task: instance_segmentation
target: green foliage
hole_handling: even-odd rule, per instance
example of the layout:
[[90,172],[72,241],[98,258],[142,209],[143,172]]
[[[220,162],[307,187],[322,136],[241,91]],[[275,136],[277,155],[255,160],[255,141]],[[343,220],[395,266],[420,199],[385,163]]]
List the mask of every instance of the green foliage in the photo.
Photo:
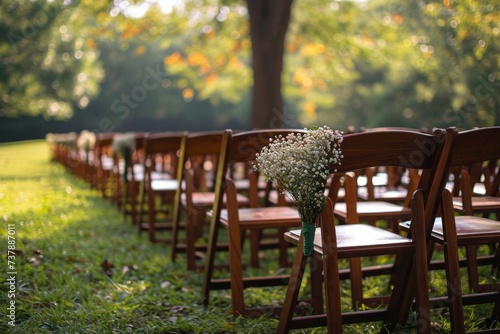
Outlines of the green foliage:
[[[167,8],[159,1],[102,2],[87,0],[63,5],[60,1],[34,1],[8,0],[0,10],[0,116],[42,115],[37,127],[53,132],[64,128],[79,131],[85,128],[98,132],[117,131],[207,130],[231,127],[239,129],[248,128],[252,81],[251,47],[247,9],[245,1],[185,0]],[[322,123],[333,128],[391,126],[425,127],[448,126],[466,127],[500,125],[499,62],[500,11],[497,4],[485,0],[443,1],[419,1],[383,0],[357,1],[302,0],[293,2],[285,46],[282,88],[286,109],[284,124],[289,127],[301,127]],[[8,121],[1,133],[31,131],[33,122],[21,118],[18,125]],[[158,65],[163,76],[154,89],[146,90],[143,82],[152,67],[156,71]],[[66,123],[43,123],[43,119],[66,119],[74,117]]]
[[174,84],[182,90],[183,97],[196,98],[203,100],[208,100],[214,105],[220,105],[223,101],[231,103],[241,103],[251,87],[252,77],[250,58],[251,49],[247,9],[241,4],[220,4],[216,1],[206,1],[202,5],[184,13],[190,27],[189,33],[185,33],[181,45],[177,44],[177,48],[170,51],[170,54],[165,57],[165,64],[168,72],[183,77]]
[[98,60],[98,52],[89,43],[86,26],[91,23],[83,9],[74,5],[67,5],[57,1],[22,1],[6,0],[0,9],[0,49],[2,57],[0,68],[0,92],[0,116],[14,117],[24,115],[34,116],[41,115],[48,119],[67,119],[72,117],[75,108],[85,108],[89,102],[99,91],[99,83],[103,75]]

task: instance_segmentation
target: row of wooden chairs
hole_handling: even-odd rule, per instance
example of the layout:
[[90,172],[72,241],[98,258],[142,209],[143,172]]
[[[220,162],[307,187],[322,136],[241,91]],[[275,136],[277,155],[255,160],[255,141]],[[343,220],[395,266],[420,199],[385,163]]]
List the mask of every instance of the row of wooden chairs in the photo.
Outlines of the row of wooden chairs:
[[[269,201],[269,188],[249,166],[259,151],[273,136],[302,130],[269,130],[238,132],[145,134],[141,156],[143,175],[138,189],[137,212],[139,230],[147,230],[151,241],[157,241],[156,233],[160,229],[171,229],[173,261],[179,252],[186,252],[189,269],[195,269],[197,254],[203,253],[204,279],[202,297],[204,305],[208,306],[210,290],[231,289],[233,312],[247,316],[271,312],[281,314],[278,332],[287,332],[291,329],[327,325],[330,333],[341,333],[342,324],[381,320],[389,331],[406,321],[412,305],[419,313],[418,332],[430,332],[430,305],[450,306],[454,331],[464,332],[463,303],[494,302],[496,306],[493,315],[498,316],[498,291],[491,293],[492,285],[481,290],[474,281],[476,264],[475,246],[467,246],[466,262],[456,256],[458,247],[474,241],[495,244],[500,240],[498,221],[485,219],[481,228],[487,226],[486,237],[460,239],[461,224],[457,224],[458,234],[453,233],[453,215],[460,214],[455,222],[460,222],[464,213],[470,216],[478,211],[461,212],[450,206],[446,189],[450,175],[457,175],[453,189],[456,203],[460,194],[464,208],[468,206],[468,186],[473,184],[467,174],[472,163],[486,167],[483,172],[491,202],[498,200],[498,166],[493,163],[483,164],[500,158],[496,142],[500,129],[492,128],[458,132],[452,128],[431,133],[409,129],[379,129],[346,133],[342,145],[344,158],[341,166],[332,166],[325,207],[319,218],[315,246],[316,254],[311,260],[303,256],[298,212],[286,201]],[[278,240],[270,246],[279,248],[280,267],[287,266],[287,243],[298,246],[290,274],[267,277],[245,277],[243,263],[244,239],[250,240],[250,256],[258,266],[258,252],[267,247],[263,230],[277,230]],[[282,309],[251,309],[245,305],[244,290],[250,286],[289,285]],[[426,280],[415,281],[414,276],[427,278],[427,270],[446,268],[449,296],[431,304]],[[363,297],[363,277],[384,274],[390,274],[391,295],[370,299]],[[302,280],[308,262],[312,262],[310,277],[313,315],[306,317],[294,317]],[[215,252],[229,250],[229,279],[214,279]],[[340,280],[346,278],[351,282],[352,312],[344,312],[340,304]],[[363,267],[360,258],[372,256],[394,254],[395,260],[390,265],[374,268]],[[462,297],[462,290],[457,282],[459,265],[468,265],[470,286],[477,293]],[[156,210],[158,203],[169,203],[173,216],[169,221],[160,223],[157,216],[169,216]],[[445,259],[438,267],[430,260],[437,243],[443,245]],[[372,179],[381,172],[396,175],[395,181],[376,185]],[[389,199],[383,196],[395,188],[406,191],[406,196]],[[166,160],[170,162],[167,177],[155,174]],[[177,241],[180,228],[186,229],[186,244]],[[227,230],[227,245],[220,242],[220,227]],[[349,258],[347,269],[339,269],[339,259]],[[361,310],[367,306],[387,305],[387,309]],[[208,244],[196,246],[196,238],[207,237]],[[381,220],[389,221],[386,229],[374,225]],[[203,232],[207,210],[209,222],[209,232]],[[493,256],[479,264],[497,262],[498,257]],[[490,212],[498,215],[499,205],[493,210],[490,203]],[[237,177],[234,171],[239,168],[244,177]],[[469,151],[475,145],[483,150]],[[457,245],[453,246],[454,235],[458,237]],[[186,219],[181,227],[181,215]],[[104,155],[96,150],[95,156]],[[362,178],[365,188],[360,186]]]
[[[179,132],[175,133],[133,133],[133,144],[127,155],[113,146],[116,139],[129,134],[106,133],[96,135],[95,144],[90,152],[90,159],[79,159],[81,149],[75,144],[77,137],[72,135],[72,141],[62,140],[51,141],[54,159],[63,163],[75,173],[87,180],[101,192],[104,197],[109,198],[129,217],[140,233],[146,231],[151,242],[166,242],[171,244],[171,258],[175,263],[180,253],[185,253],[187,258],[187,268],[191,270],[199,268],[203,269],[203,264],[197,264],[197,259],[202,258],[207,246],[206,242],[197,242],[201,239],[209,239],[204,231],[207,210],[212,209],[215,197],[215,179],[224,131],[213,131],[196,133]],[[262,200],[263,195],[257,192],[266,190],[266,182],[260,182],[256,188],[245,176],[252,165],[240,164],[239,168],[246,168],[236,180],[239,192],[237,198],[239,205],[257,207]],[[258,248],[263,247],[273,247],[272,243],[259,245],[260,236],[254,235],[252,246],[254,250],[252,264],[258,266]],[[170,231],[170,237],[162,237],[161,231]],[[222,249],[228,249],[227,243],[217,246]],[[68,156],[72,157],[72,163],[66,163]],[[65,157],[61,161],[58,157]],[[282,247],[285,242],[281,240]]]
[[[366,225],[352,224],[336,226],[332,224],[336,205],[328,201],[319,219],[315,247],[318,257],[316,261],[322,264],[327,309],[325,313],[308,317],[293,317],[293,309],[296,304],[302,276],[305,270],[306,260],[300,250],[301,245],[300,232],[286,233],[286,239],[300,246],[297,252],[284,309],[280,317],[279,333],[287,332],[292,328],[298,328],[321,324],[328,324],[329,333],[342,333],[342,323],[347,323],[377,319],[387,323],[387,330],[393,330],[396,324],[405,322],[414,298],[414,307],[419,313],[417,332],[431,333],[430,312],[429,306],[450,308],[451,333],[464,333],[463,305],[493,302],[492,320],[499,317],[499,284],[490,284],[480,289],[472,280],[477,279],[475,249],[480,244],[497,244],[500,240],[500,223],[496,220],[473,216],[456,215],[460,213],[453,207],[452,196],[446,186],[450,171],[479,163],[491,166],[491,161],[495,161],[490,177],[493,181],[498,173],[498,160],[500,156],[500,147],[498,143],[500,128],[494,127],[458,132],[454,129],[447,129],[446,134],[439,130],[431,137],[419,134],[408,134],[383,132],[371,135],[345,135],[343,145],[343,154],[347,157],[336,173],[346,172],[378,164],[411,167],[423,169],[417,191],[413,193],[411,221],[401,223],[400,227],[408,232],[411,240],[381,229],[374,229]],[[343,312],[340,304],[339,259],[364,256],[370,257],[379,254],[396,253],[391,282],[394,286],[386,309],[381,309],[348,313]],[[436,243],[444,248],[448,295],[443,298],[428,298],[427,273]],[[461,285],[459,266],[458,247],[467,247],[466,259],[471,293],[464,294]],[[491,206],[496,200],[496,208],[490,207],[491,212],[498,212],[499,203],[497,184],[493,191],[495,195],[487,199]],[[463,204],[471,199],[466,199],[467,189],[462,188]],[[462,178],[463,188],[471,183]],[[351,266],[350,276],[362,274],[352,272],[355,267]],[[498,332],[497,328],[484,332]],[[498,256],[493,258],[498,267]]]

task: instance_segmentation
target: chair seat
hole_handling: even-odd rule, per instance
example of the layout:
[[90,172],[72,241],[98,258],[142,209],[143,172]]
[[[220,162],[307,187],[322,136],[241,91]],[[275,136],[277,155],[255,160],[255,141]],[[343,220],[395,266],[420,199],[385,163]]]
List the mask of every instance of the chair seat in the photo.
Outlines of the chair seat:
[[[193,206],[198,209],[203,208],[211,208],[214,202],[215,198],[215,192],[193,192],[192,195]],[[245,195],[237,194],[237,200],[239,204],[244,206],[249,204],[249,200]],[[187,205],[187,198],[184,192],[181,196],[181,204],[185,206]],[[224,196],[223,201],[226,202],[226,196]]]
[[[248,229],[255,228],[262,228],[262,224],[270,225],[274,228],[294,226],[300,226],[302,223],[297,209],[285,206],[283,207],[273,207],[251,208],[242,208],[238,210],[240,225],[241,226]],[[220,222],[226,226],[228,223],[228,211],[225,209],[221,211],[220,218]]]
[[[500,210],[500,197],[486,196],[474,196],[470,198],[472,199],[472,203],[473,211],[477,213],[490,212],[493,210]],[[455,210],[460,211],[464,210],[462,199],[461,197],[453,197],[453,205]]]
[[177,191],[178,185],[178,181],[174,179],[154,179],[156,180],[152,180],[150,185],[152,190],[156,192],[173,192]]
[[[493,243],[500,237],[500,222],[485,218],[474,216],[455,216],[456,232],[458,245],[477,244],[479,239],[488,241],[489,237]],[[442,219],[438,216],[435,221],[431,237],[433,239],[440,242],[444,240],[442,224]]]
[[[413,252],[413,240],[388,231],[384,229],[379,228],[366,224],[348,224],[346,225],[339,225],[335,227],[337,239],[338,254],[339,258],[344,258],[356,256],[377,255],[394,254],[397,247],[400,247],[399,253]],[[299,241],[301,230],[293,230],[285,234],[285,239],[293,244],[297,245]],[[316,227],[314,246],[316,252],[322,254],[322,250],[321,229]]]
[[114,163],[112,158],[108,156],[102,156],[101,161],[101,165],[103,170],[112,170],[113,168]]
[[151,179],[154,180],[173,180],[175,179],[171,174],[167,172],[162,172],[154,171],[152,172],[151,173]]
[[[360,219],[364,218],[365,215],[370,217],[372,219],[411,219],[411,209],[407,207],[402,206],[387,202],[379,201],[364,201],[356,203],[356,210]],[[334,214],[342,218],[347,217],[347,208],[345,202],[340,202],[335,204],[334,210]],[[380,212],[380,216],[376,215]]]

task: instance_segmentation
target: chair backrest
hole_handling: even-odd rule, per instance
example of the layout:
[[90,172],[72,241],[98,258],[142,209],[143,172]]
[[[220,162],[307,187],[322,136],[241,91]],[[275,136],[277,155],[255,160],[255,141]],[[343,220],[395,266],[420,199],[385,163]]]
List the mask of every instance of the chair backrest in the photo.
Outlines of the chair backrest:
[[[189,192],[194,191],[194,186],[190,181],[198,178],[198,183],[204,183],[199,191],[205,191],[204,159],[195,161],[197,158],[216,155],[218,157],[220,156],[224,131],[209,131],[207,132],[202,132],[188,133],[182,137],[180,147],[176,173],[176,179],[178,183],[178,187],[175,195],[174,202],[173,221],[175,226],[177,226],[180,218],[180,210],[181,194],[185,191],[187,196],[188,204],[191,203]],[[189,175],[186,179],[186,174],[190,172],[188,169],[193,169],[197,169],[197,173],[202,175]],[[193,162],[200,164],[197,166],[193,166]],[[190,182],[190,184],[186,184],[185,190],[183,184]],[[178,228],[174,226],[174,231]]]
[[465,166],[472,165],[479,162],[486,162],[500,158],[500,126],[495,127],[477,128],[459,132],[454,142],[452,154],[449,164],[450,164],[450,168],[457,166]]
[[100,158],[102,154],[108,155],[109,153],[109,149],[111,146],[113,141],[114,133],[100,133],[96,135],[96,142],[94,146],[95,154],[96,157]]
[[[185,180],[185,175],[187,168],[192,174],[192,178],[194,182],[194,187],[199,191],[208,191],[212,188],[213,180],[217,167],[217,163],[220,154],[224,131],[209,131],[203,132],[189,133],[182,142],[177,173],[179,181]],[[208,168],[214,175],[206,175],[207,169],[206,163],[213,165]]]
[[[479,178],[482,172],[489,178],[485,184],[486,195],[495,196],[499,196],[500,176],[498,162],[500,158],[500,126],[494,127],[476,128],[459,132],[454,142],[452,152],[449,163],[450,172],[454,171],[457,175],[465,175],[462,171],[463,167],[468,170],[467,174],[470,181],[461,185],[472,188],[474,184]],[[472,193],[472,189],[466,189],[467,192]],[[455,191],[453,195],[458,195]]]
[[[331,166],[330,172],[336,175],[367,168],[381,166],[398,167],[421,170],[420,180],[417,188],[424,190],[424,200],[426,204],[426,222],[430,228],[438,209],[438,200],[444,187],[446,180],[444,176],[448,168],[447,160],[441,160],[442,153],[448,157],[456,130],[451,128],[446,130],[437,129],[431,134],[421,132],[396,129],[386,130],[361,132],[344,135],[341,147],[343,157],[340,165]],[[430,207],[427,202],[434,204]]]
[[[223,139],[220,159],[216,177],[216,194],[212,219],[216,221],[219,219],[220,211],[222,204],[222,199],[224,194],[227,175],[231,165],[238,163],[248,163],[252,164],[255,159],[257,154],[274,138],[280,135],[285,137],[290,133],[296,133],[305,132],[304,130],[292,129],[267,129],[265,130],[254,130],[235,133],[231,130],[225,130]],[[248,169],[249,173],[248,177],[250,182],[248,190],[248,195],[251,206],[255,206],[257,201],[258,183],[258,173]]]
[[146,173],[146,167],[150,170],[155,168],[155,159],[157,155],[163,155],[161,156],[170,155],[170,167],[167,171],[163,167],[161,171],[165,171],[171,172],[172,176],[176,177],[178,158],[183,138],[187,136],[187,132],[163,132],[161,133],[149,134],[145,136],[143,142],[145,170]]
[[412,131],[425,133],[429,133],[429,130],[426,128],[420,128],[402,127],[379,127],[371,128],[361,127],[360,130],[360,132],[374,131],[401,130]]

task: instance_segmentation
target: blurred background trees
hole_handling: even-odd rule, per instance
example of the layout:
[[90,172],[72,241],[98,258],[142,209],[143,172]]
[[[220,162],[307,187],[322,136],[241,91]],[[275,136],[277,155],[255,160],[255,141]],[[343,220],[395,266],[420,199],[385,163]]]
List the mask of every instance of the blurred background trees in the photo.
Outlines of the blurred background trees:
[[[90,130],[97,132],[236,129],[282,125],[286,127],[299,127],[325,124],[338,129],[384,126],[432,127],[441,126],[469,127],[500,125],[500,3],[482,0],[403,1],[399,0],[337,1],[313,0],[280,1],[283,11],[289,5],[290,17],[283,46],[283,66],[278,83],[283,106],[264,93],[276,88],[276,82],[264,78],[265,90],[253,89],[254,78],[251,19],[246,1],[187,0],[161,0],[100,2],[93,0],[69,1],[49,1],[5,0],[0,10],[0,141],[43,137],[45,133]],[[280,61],[275,58],[262,71],[272,77],[271,69]],[[283,29],[287,20],[279,24],[265,29]],[[273,8],[258,7],[264,12]]]

